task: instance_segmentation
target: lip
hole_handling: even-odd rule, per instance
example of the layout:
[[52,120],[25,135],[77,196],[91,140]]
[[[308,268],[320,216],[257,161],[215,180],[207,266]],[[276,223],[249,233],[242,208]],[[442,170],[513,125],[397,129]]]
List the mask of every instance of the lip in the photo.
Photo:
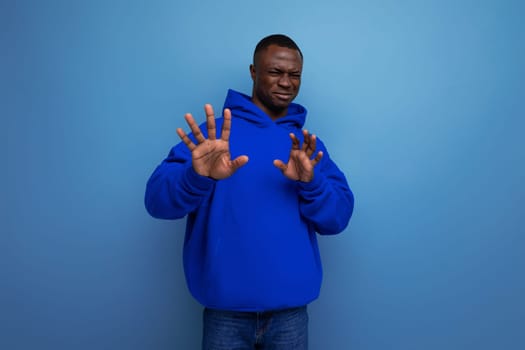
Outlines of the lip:
[[288,93],[283,93],[277,92],[273,94],[278,98],[282,100],[289,100],[291,98],[292,94]]

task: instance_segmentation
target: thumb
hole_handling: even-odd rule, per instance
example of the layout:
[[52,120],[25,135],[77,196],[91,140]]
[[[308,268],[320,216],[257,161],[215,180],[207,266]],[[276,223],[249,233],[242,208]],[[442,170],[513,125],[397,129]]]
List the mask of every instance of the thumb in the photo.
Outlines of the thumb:
[[249,160],[248,156],[244,155],[243,155],[234,159],[231,163],[234,171],[235,171],[239,168],[245,165]]
[[286,169],[286,165],[280,160],[277,159],[273,161],[273,165],[279,169],[284,172]]

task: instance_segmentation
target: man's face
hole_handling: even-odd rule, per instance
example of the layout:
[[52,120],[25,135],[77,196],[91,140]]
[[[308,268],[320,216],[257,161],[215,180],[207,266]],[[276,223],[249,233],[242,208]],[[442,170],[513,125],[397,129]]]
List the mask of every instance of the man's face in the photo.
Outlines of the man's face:
[[252,101],[273,119],[285,116],[289,105],[297,95],[299,91],[302,71],[302,59],[299,52],[296,50],[275,45],[270,45],[264,50],[260,52],[256,55],[254,64],[250,66],[250,71],[253,83]]

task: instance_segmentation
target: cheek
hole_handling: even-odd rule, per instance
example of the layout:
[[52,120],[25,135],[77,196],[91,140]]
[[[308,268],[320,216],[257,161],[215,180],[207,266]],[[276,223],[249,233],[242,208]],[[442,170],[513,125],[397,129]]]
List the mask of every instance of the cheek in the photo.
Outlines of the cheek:
[[259,85],[261,90],[266,93],[269,93],[272,88],[273,88],[275,84],[272,80],[266,79],[262,80],[261,80]]

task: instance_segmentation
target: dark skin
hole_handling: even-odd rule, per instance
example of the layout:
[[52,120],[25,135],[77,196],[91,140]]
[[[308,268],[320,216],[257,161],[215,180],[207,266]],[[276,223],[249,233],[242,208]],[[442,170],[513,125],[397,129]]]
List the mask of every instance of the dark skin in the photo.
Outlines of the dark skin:
[[271,45],[254,56],[254,64],[250,65],[250,74],[253,81],[252,98],[253,103],[260,108],[273,120],[286,116],[288,111],[288,107],[295,98],[299,92],[301,82],[302,64],[302,58],[297,50],[292,49],[275,45]]
[[192,155],[192,164],[194,169],[198,174],[218,180],[227,178],[234,174],[236,170],[248,162],[248,158],[245,154],[231,161],[231,155],[229,149],[229,140],[231,125],[231,112],[228,108],[224,110],[224,120],[220,139],[216,139],[216,129],[215,118],[212,106],[206,103],[205,110],[207,123],[208,139],[204,137],[199,127],[190,113],[186,113],[185,118],[198,143],[196,146],[181,128],[177,128],[177,133],[182,140],[190,150]]
[[[302,67],[302,58],[297,50],[275,45],[271,45],[256,55],[254,64],[250,65],[250,72],[253,82],[252,101],[274,121],[287,115],[288,107],[299,92]],[[228,178],[249,161],[248,156],[242,155],[232,160],[229,148],[229,141],[231,125],[231,112],[228,108],[224,110],[224,119],[220,139],[216,138],[216,129],[215,118],[212,106],[207,104],[205,108],[208,139],[204,137],[198,125],[191,114],[186,114],[185,119],[198,142],[195,144],[180,127],[176,132],[191,152],[193,169],[199,174],[218,180]],[[280,160],[274,160],[273,164],[290,180],[306,182],[312,181],[314,174],[314,168],[319,162],[324,154],[320,150],[316,155],[316,136],[303,129],[304,142],[301,146],[299,139],[294,134],[290,133],[292,144],[287,164]]]

